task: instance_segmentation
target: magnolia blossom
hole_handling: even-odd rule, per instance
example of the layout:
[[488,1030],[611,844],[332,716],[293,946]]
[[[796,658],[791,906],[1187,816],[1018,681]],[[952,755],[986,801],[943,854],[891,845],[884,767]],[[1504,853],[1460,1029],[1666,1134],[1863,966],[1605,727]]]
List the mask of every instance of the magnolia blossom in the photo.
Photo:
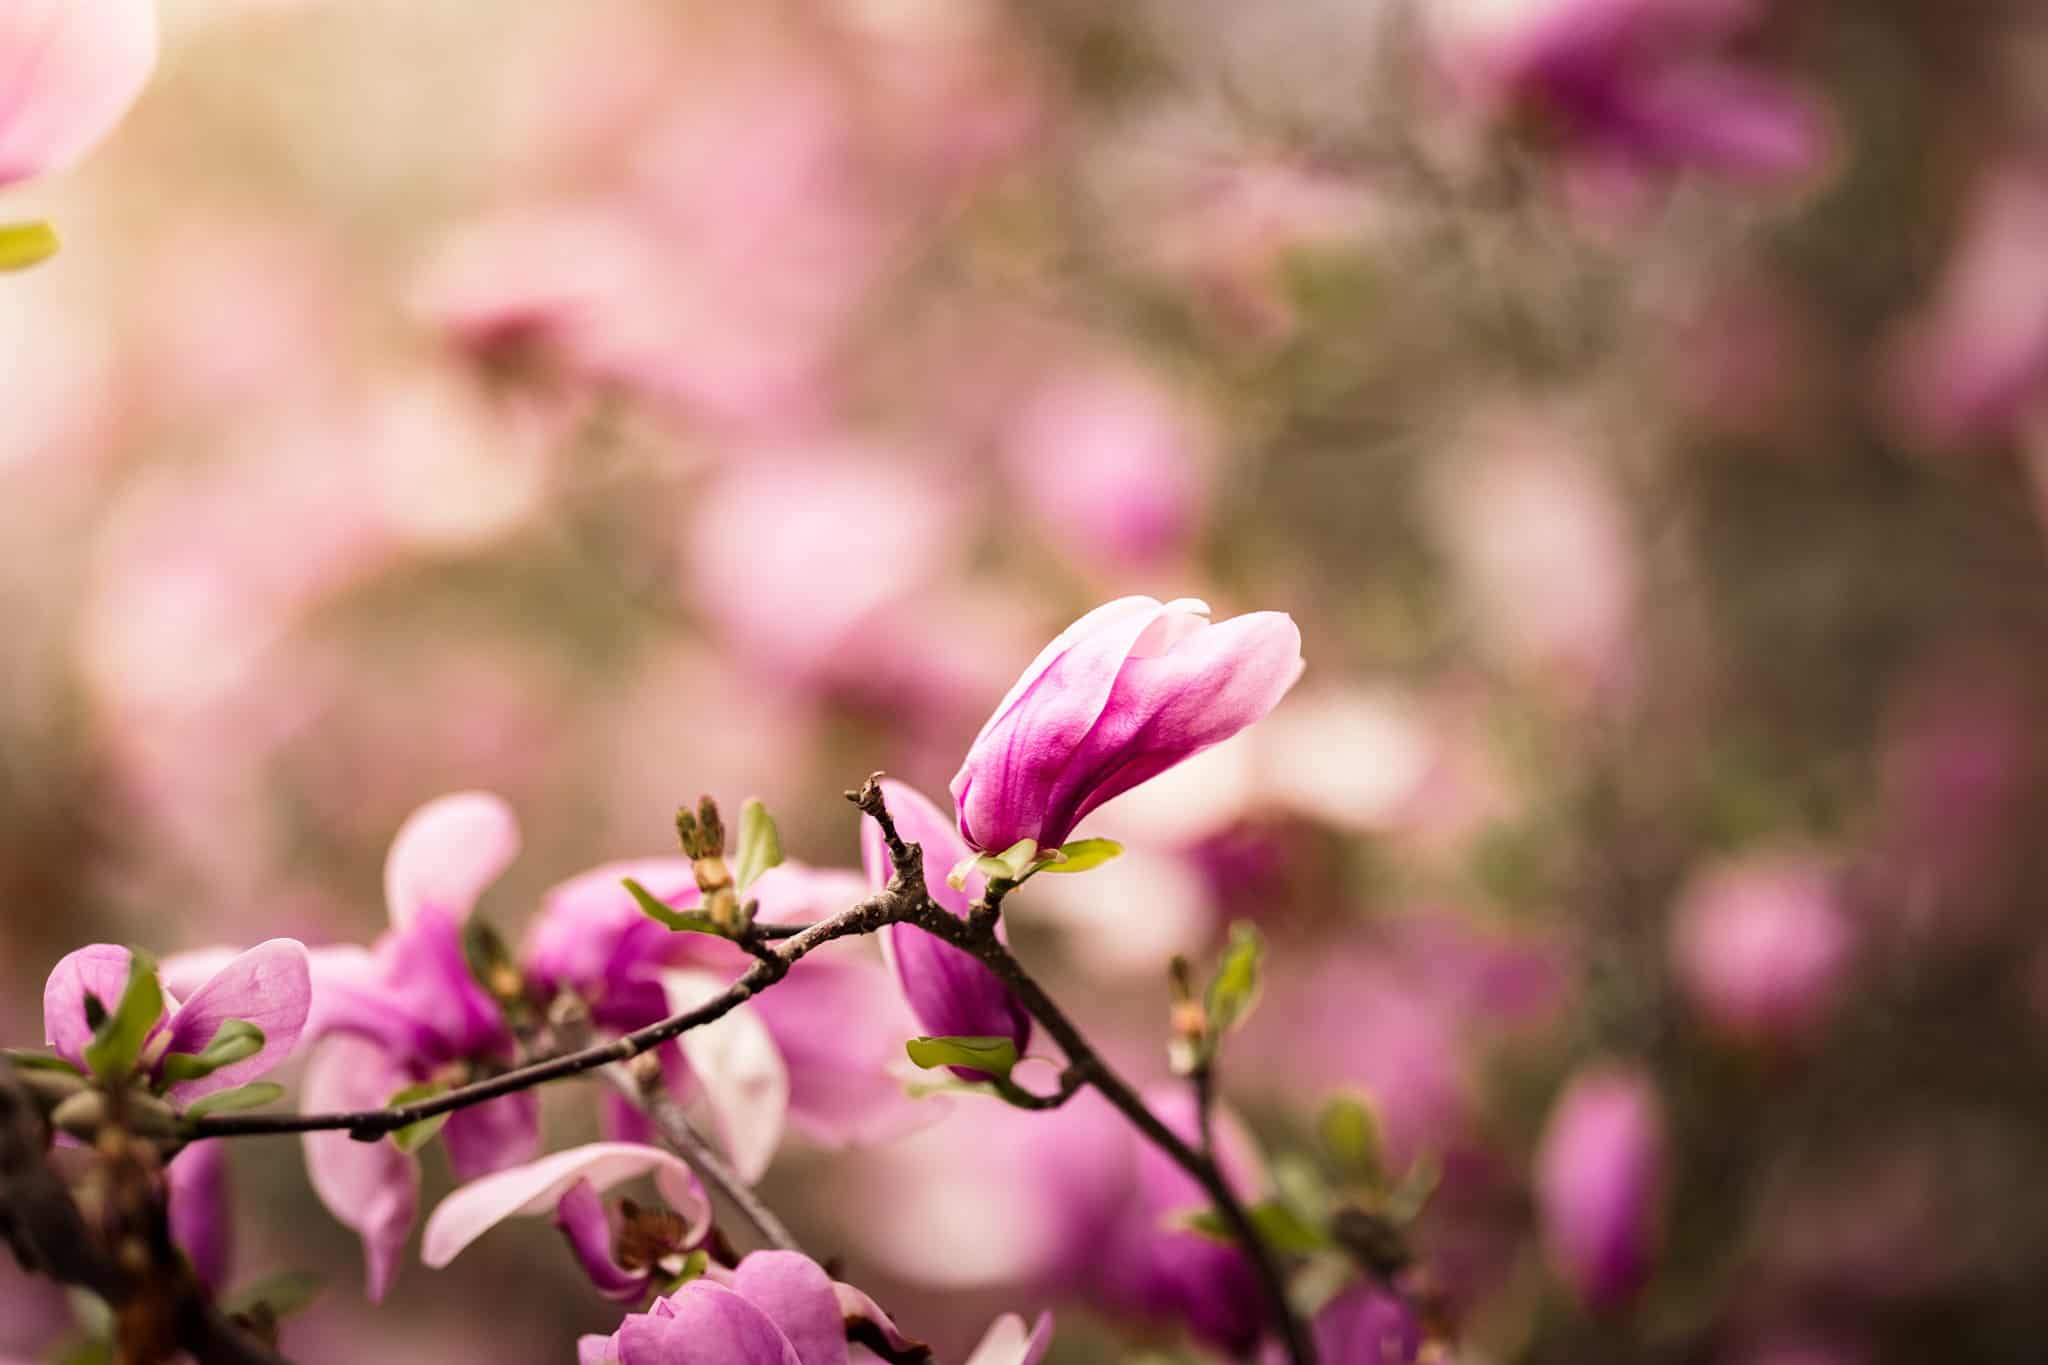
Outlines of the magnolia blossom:
[[[681,1255],[697,1246],[711,1226],[711,1210],[696,1176],[682,1160],[659,1148],[623,1143],[595,1143],[561,1151],[531,1163],[493,1173],[456,1190],[439,1205],[423,1230],[422,1260],[432,1268],[443,1268],[474,1240],[507,1217],[552,1213],[559,1228],[600,1293],[627,1303],[641,1299],[661,1276],[679,1273]],[[675,1218],[621,1211],[621,1228],[617,1232],[599,1197],[613,1186],[649,1172]]]
[[[182,1002],[166,988],[160,1016],[148,1031],[139,1062],[144,1075],[175,1100],[188,1100],[253,1081],[279,1065],[294,1050],[306,1026],[311,993],[307,950],[295,940],[273,938],[231,958],[206,977]],[[121,999],[130,974],[131,954],[125,947],[98,943],[75,951],[58,962],[45,985],[44,1004],[46,1040],[59,1056],[80,1067],[95,1033],[85,1014],[88,994],[111,1012]],[[165,1059],[173,1053],[202,1054],[224,1023],[242,1019],[263,1031],[262,1045],[253,1054],[194,1079],[166,1080]]]
[[1839,906],[1835,873],[1821,861],[1794,855],[1755,857],[1705,872],[1684,894],[1672,928],[1672,958],[1678,980],[1695,1005],[1715,1027],[1741,1038],[1792,1040],[1812,1034],[1838,995],[1854,944],[1852,927]]
[[974,849],[1001,851],[1026,838],[1049,850],[1065,842],[1076,823],[1096,806],[1246,728],[1271,710],[1302,671],[1299,630],[1285,613],[1255,612],[1212,626],[1207,605],[1193,598],[1164,603],[1145,597],[1126,597],[1098,607],[1062,632],[1026,669],[977,736],[951,785],[961,836]]
[[[939,1036],[1005,1037],[1023,1054],[1031,1038],[1031,1017],[998,978],[969,954],[911,925],[897,924],[882,930],[883,950],[906,1000],[926,1034]],[[943,814],[922,794],[900,782],[885,780],[882,785],[887,806],[902,838],[923,847],[926,888],[937,905],[962,918],[985,887],[985,876],[972,872],[957,890],[947,880],[948,870],[971,854]],[[870,886],[883,888],[895,871],[878,825],[864,821],[861,851]],[[957,1067],[952,1069],[967,1080],[982,1079],[983,1072]]]
[[[786,1121],[813,1141],[835,1145],[890,1136],[929,1118],[907,1099],[891,1071],[902,1057],[902,1040],[916,1031],[883,970],[850,942],[807,954],[776,987],[735,1008],[710,1027],[691,1030],[659,1051],[672,1087],[684,1102],[701,1099],[739,1166],[758,1172],[772,1156]],[[711,935],[672,932],[646,916],[621,884],[629,876],[668,905],[687,910],[700,904],[694,873],[687,858],[654,858],[602,865],[549,890],[523,956],[528,990],[546,1002],[567,994],[585,1004],[599,1030],[620,1034],[648,1025],[719,990],[752,963],[737,946]],[[762,922],[812,921],[844,909],[868,894],[858,873],[814,868],[791,861],[765,871],[747,890]],[[606,1110],[611,1135],[630,1140],[647,1136],[639,1111],[621,1103]]]
[[[517,1047],[497,1004],[472,976],[463,950],[463,923],[481,892],[510,862],[519,848],[519,832],[510,808],[489,794],[468,793],[442,797],[415,812],[395,838],[385,867],[386,894],[392,927],[370,951],[349,947],[324,948],[314,957],[315,1007],[309,1034],[320,1039],[301,1089],[306,1112],[384,1107],[400,1091],[425,1082],[464,1078],[477,1066],[499,1066],[513,1059]],[[361,1143],[338,1131],[305,1135],[307,1168],[316,1193],[340,1221],[356,1229],[364,1239],[369,1297],[380,1300],[396,1273],[398,1256],[416,1215],[419,1175],[416,1160],[387,1142]],[[439,1133],[458,1178],[472,1179],[528,1158],[538,1143],[538,1096],[528,1090],[454,1112]]]
[[1619,1067],[1588,1071],[1573,1080],[1553,1111],[1536,1157],[1534,1181],[1546,1247],[1557,1272],[1587,1304],[1599,1308],[1617,1307],[1637,1293],[1649,1277],[1664,1156],[1662,1122],[1655,1092],[1645,1076]]
[[1436,0],[1428,13],[1440,57],[1455,86],[1489,112],[1534,109],[1552,118],[1565,136],[1575,188],[1602,196],[1632,198],[1645,184],[1692,166],[1737,181],[1777,182],[1812,175],[1824,162],[1830,138],[1826,112],[1808,88],[1728,52],[1754,12],[1754,6],[1699,0]]
[[[717,1268],[653,1303],[646,1312],[629,1314],[611,1337],[586,1336],[579,1343],[578,1365],[847,1365],[854,1357],[848,1343],[848,1328],[861,1323],[898,1351],[916,1347],[866,1295],[849,1285],[834,1282],[822,1268],[797,1252],[760,1250],[729,1270]],[[1015,1315],[999,1317],[968,1360],[968,1365],[1036,1365],[1050,1345],[1051,1315],[1043,1315],[1028,1333]]]
[[1394,1294],[1376,1285],[1360,1282],[1339,1293],[1317,1311],[1310,1325],[1318,1358],[1325,1365],[1412,1365],[1421,1350],[1422,1330],[1414,1312]]
[[0,8],[0,186],[66,167],[113,128],[141,92],[158,56],[155,0],[11,0]]

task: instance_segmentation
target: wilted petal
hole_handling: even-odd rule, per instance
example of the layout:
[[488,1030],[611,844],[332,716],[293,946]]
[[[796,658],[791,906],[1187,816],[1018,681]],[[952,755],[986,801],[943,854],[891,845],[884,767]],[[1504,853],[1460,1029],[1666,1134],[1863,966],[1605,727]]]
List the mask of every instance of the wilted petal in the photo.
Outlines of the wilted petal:
[[710,1224],[710,1210],[694,1174],[681,1159],[656,1147],[616,1143],[593,1143],[554,1153],[538,1160],[470,1182],[448,1195],[429,1218],[423,1239],[422,1261],[433,1268],[443,1267],[485,1231],[511,1216],[535,1216],[554,1212],[561,1197],[576,1184],[586,1183],[596,1194],[651,1171],[661,1196],[689,1224],[685,1240],[695,1242]]
[[[306,1133],[304,1140],[308,1174],[315,1192],[337,1220],[357,1231],[363,1239],[367,1271],[367,1297],[380,1301],[395,1276],[400,1254],[417,1212],[419,1174],[416,1162],[388,1141],[358,1142],[339,1131]],[[305,1071],[301,1107],[306,1113],[382,1108],[394,1093],[411,1083],[412,1077],[375,1044],[344,1036],[328,1039],[317,1049]]]
[[237,956],[200,986],[171,1016],[169,1051],[195,1054],[203,1051],[223,1023],[231,1019],[246,1020],[264,1031],[264,1044],[255,1054],[200,1078],[171,1085],[167,1093],[184,1101],[252,1081],[280,1065],[298,1045],[312,999],[308,952],[299,941],[283,938],[266,941]]
[[[725,1149],[741,1178],[751,1183],[764,1173],[780,1143],[789,1103],[789,1075],[773,1039],[757,1012],[749,1004],[741,1004],[713,1023],[686,1031],[678,1041],[716,1122]],[[695,1008],[723,992],[727,984],[707,972],[680,969],[663,972],[660,978],[673,1014]]]
[[531,1159],[540,1146],[539,1093],[529,1089],[454,1112],[439,1134],[449,1156],[451,1168],[458,1180],[472,1180]]
[[620,1365],[803,1365],[802,1359],[769,1317],[740,1294],[703,1279],[692,1281],[656,1306],[667,1311],[627,1317],[617,1335]]
[[844,1324],[830,1277],[812,1259],[797,1252],[769,1250],[753,1252],[741,1261],[731,1278],[731,1288],[764,1312],[794,1348],[802,1365],[846,1365],[848,1354]]
[[[1053,1320],[1051,1312],[1040,1315],[1027,1334],[1022,1318],[1014,1314],[1005,1314],[997,1318],[966,1361],[964,1365],[1038,1365],[1049,1348],[1052,1336]],[[1339,1365],[1338,1361],[1330,1358],[1329,1365]]]
[[[124,946],[97,943],[74,951],[59,961],[46,982],[44,995],[45,1039],[65,1059],[82,1067],[84,1049],[92,1040],[94,1030],[86,1022],[84,1000],[89,992],[111,1012],[123,996],[130,969],[131,955]],[[152,1040],[162,1026],[161,1022],[149,1035]]]
[[563,1233],[579,1263],[602,1295],[625,1303],[636,1300],[648,1290],[649,1273],[630,1271],[618,1265],[613,1255],[613,1231],[603,1203],[588,1181],[580,1180],[563,1193],[556,1206],[555,1221],[557,1229]]
[[516,818],[508,804],[494,794],[468,792],[439,797],[416,810],[399,830],[386,859],[385,878],[387,903],[392,925],[403,930],[426,907],[438,908],[459,922],[468,915],[480,893],[503,872],[519,851],[520,837]]
[[0,186],[67,166],[112,129],[138,96],[155,64],[158,44],[155,0],[11,0],[0,8]]
[[198,1278],[212,1291],[223,1288],[231,1253],[231,1229],[227,1184],[227,1142],[209,1141],[189,1144],[164,1168],[167,1196],[167,1208],[172,1240],[188,1257]]

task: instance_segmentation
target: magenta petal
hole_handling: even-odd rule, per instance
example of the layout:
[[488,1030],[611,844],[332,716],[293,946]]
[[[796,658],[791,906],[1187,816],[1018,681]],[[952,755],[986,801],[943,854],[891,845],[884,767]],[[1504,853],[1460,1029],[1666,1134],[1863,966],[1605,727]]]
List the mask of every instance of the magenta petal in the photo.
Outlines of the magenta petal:
[[[927,1035],[1009,1037],[1023,1053],[1031,1037],[1031,1019],[997,977],[970,955],[913,926],[897,925],[884,929],[881,936],[886,959],[914,1015]],[[905,841],[921,844],[925,857],[925,880],[934,900],[956,915],[965,915],[970,894],[979,895],[981,877],[970,878],[967,892],[955,892],[945,881],[954,855],[965,856],[968,851],[934,805],[919,792],[899,782],[885,781],[882,785],[890,813]],[[863,830],[863,857],[872,885],[881,886],[894,871],[878,829],[870,821]],[[966,1079],[982,1079],[982,1072],[953,1068]]]
[[1027,837],[1051,847],[1064,841],[1065,831],[1047,807],[1045,796],[1102,715],[1128,654],[1168,608],[1148,598],[1115,601],[1081,618],[1040,654],[984,727],[949,787],[957,808],[959,834],[976,849],[998,852]]
[[[1028,1333],[1021,1318],[1014,1314],[1005,1314],[996,1319],[966,1361],[964,1365],[1036,1365],[1050,1348],[1053,1326],[1052,1314],[1042,1312]],[[1324,1358],[1331,1365],[1366,1365],[1370,1358],[1333,1357],[1326,1354]],[[1370,1365],[1380,1365],[1375,1359]]]
[[59,961],[47,980],[44,995],[45,1038],[59,1055],[82,1067],[84,1048],[92,1041],[93,1029],[86,1023],[84,999],[91,992],[110,1012],[119,1004],[129,975],[131,956],[127,948],[109,944],[95,944],[76,950]]
[[830,1277],[813,1260],[797,1252],[769,1250],[755,1252],[742,1259],[731,1279],[731,1288],[763,1311],[790,1342],[802,1365],[846,1365],[848,1357],[844,1325]]
[[666,1315],[630,1315],[619,1329],[620,1365],[804,1365],[793,1346],[767,1315],[738,1293],[699,1278],[661,1302],[669,1310]]
[[164,1168],[171,1239],[188,1257],[198,1278],[211,1290],[218,1291],[224,1284],[231,1252],[231,1226],[227,1194],[227,1142],[214,1141],[189,1144]]
[[155,0],[13,0],[0,7],[0,186],[69,165],[113,128],[140,93],[156,62],[158,43]]
[[1319,1358],[1334,1365],[1344,1365],[1348,1362],[1368,1362],[1372,1365],[1409,1365],[1417,1359],[1423,1337],[1416,1317],[1397,1296],[1376,1285],[1360,1283],[1334,1297],[1317,1312],[1311,1327]]
[[393,926],[403,929],[425,908],[437,908],[459,921],[466,918],[481,893],[517,855],[521,842],[516,818],[505,801],[488,793],[470,792],[443,796],[421,807],[403,824],[388,853],[385,871],[387,905]]
[[[381,1300],[396,1275],[399,1257],[416,1216],[419,1176],[416,1162],[387,1141],[356,1142],[344,1132],[314,1132],[303,1137],[308,1173],[316,1195],[337,1219],[363,1237],[367,1270],[366,1294],[373,1302]],[[380,1107],[413,1079],[378,1046],[354,1038],[338,1037],[325,1041],[313,1054],[302,1085],[302,1109],[306,1112],[341,1111]]]
[[803,960],[781,984],[752,1003],[782,1056],[789,1077],[789,1122],[814,1141],[830,1145],[887,1140],[936,1117],[935,1106],[910,1099],[892,1069],[903,1061],[903,1043],[920,1028],[908,1010],[889,972],[866,958],[831,958],[817,953]]
[[599,1194],[625,1181],[652,1172],[663,1199],[687,1221],[686,1241],[696,1241],[709,1225],[710,1209],[694,1174],[682,1160],[659,1148],[615,1143],[593,1143],[556,1152],[527,1164],[503,1170],[463,1185],[444,1199],[429,1219],[423,1241],[422,1260],[433,1268],[445,1266],[475,1239],[506,1218],[555,1212],[563,1195],[580,1182]]
[[1616,1307],[1638,1292],[1650,1274],[1663,1158],[1663,1131],[1656,1094],[1648,1079],[1633,1070],[1609,1066],[1583,1072],[1570,1083],[1550,1116],[1535,1160],[1534,1183],[1546,1248],[1558,1273],[1590,1305],[1600,1308]]
[[679,908],[694,908],[700,899],[690,862],[680,857],[613,862],[593,869],[552,887],[543,898],[542,911],[528,937],[524,960],[529,981],[545,998],[567,991],[589,1003],[600,1026],[626,1030],[654,1021],[666,1013],[660,989],[645,969],[669,959],[684,946],[674,942],[678,936],[647,917],[621,883],[630,877],[663,902]]
[[1270,712],[1303,672],[1299,630],[1285,613],[1255,612],[1189,633],[1161,655],[1128,658],[1095,728],[1068,754],[1047,795],[1048,843],[1064,840],[1072,825],[1100,804],[1243,730]]
[[529,1089],[453,1113],[440,1133],[457,1180],[471,1180],[531,1159],[539,1148],[539,1100],[537,1092]]
[[624,1302],[636,1301],[647,1289],[651,1276],[620,1268],[613,1256],[613,1231],[603,1203],[588,1181],[579,1180],[563,1194],[556,1207],[555,1223],[595,1287],[605,1297]]
[[307,1019],[312,996],[308,952],[296,939],[272,939],[241,953],[197,989],[171,1016],[169,1051],[199,1054],[223,1023],[231,1019],[245,1020],[264,1030],[265,1042],[255,1054],[200,1078],[171,1085],[168,1094],[184,1101],[246,1083],[269,1072],[286,1059],[297,1046]]

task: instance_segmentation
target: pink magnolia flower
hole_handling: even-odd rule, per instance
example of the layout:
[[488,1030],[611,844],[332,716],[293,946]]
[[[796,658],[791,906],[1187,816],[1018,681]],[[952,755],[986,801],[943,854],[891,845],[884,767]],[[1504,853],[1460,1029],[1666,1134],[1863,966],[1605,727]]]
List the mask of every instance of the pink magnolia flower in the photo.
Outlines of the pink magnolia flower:
[[1583,1072],[1570,1083],[1551,1115],[1535,1161],[1535,1191],[1547,1250],[1557,1272],[1586,1303],[1597,1308],[1618,1307],[1640,1290],[1650,1275],[1664,1155],[1662,1122],[1655,1092],[1647,1078],[1632,1070],[1610,1067]]
[[[777,987],[740,1006],[711,1028],[694,1030],[661,1052],[671,1083],[685,1102],[701,1096],[739,1164],[765,1166],[787,1122],[813,1141],[833,1145],[892,1136],[922,1119],[891,1071],[914,1027],[881,968],[848,943],[808,954]],[[690,863],[683,858],[654,858],[603,865],[548,891],[523,957],[528,988],[545,1000],[567,993],[584,1002],[601,1031],[625,1034],[673,1013],[683,992],[713,993],[752,963],[735,945],[709,935],[672,932],[645,916],[620,882],[630,876],[658,898],[681,910],[700,902]],[[810,921],[846,908],[868,894],[858,874],[786,862],[765,872],[747,891],[765,922]],[[620,1138],[644,1138],[644,1122],[629,1105],[607,1109],[609,1129]]]
[[1302,672],[1299,630],[1284,612],[1255,612],[1212,626],[1206,604],[1191,598],[1165,603],[1146,597],[1126,597],[1098,607],[1070,626],[1038,655],[984,725],[951,784],[961,834],[971,848],[999,852],[1026,838],[1049,850],[1065,842],[1077,822],[1095,807],[1242,730],[1271,710]]
[[[870,1299],[854,1287],[836,1282],[817,1264],[793,1251],[760,1251],[747,1256],[732,1270],[715,1269],[656,1302],[644,1313],[629,1314],[612,1337],[584,1337],[579,1343],[579,1365],[846,1365],[853,1359],[847,1336],[849,1325],[863,1321],[899,1350],[912,1345]],[[969,1359],[969,1365],[1036,1365],[1049,1346],[1051,1315],[1043,1315],[1028,1333],[1013,1315],[999,1317]]]
[[1571,172],[1581,188],[1634,195],[1643,185],[1690,167],[1731,179],[1769,183],[1804,178],[1820,168],[1829,149],[1829,122],[1817,97],[1803,85],[1730,54],[1730,44],[1752,25],[1758,6],[1743,0],[1439,0],[1431,12],[1440,55],[1454,84],[1490,112],[1534,108],[1554,120],[1566,140]]
[[137,97],[157,61],[157,29],[155,0],[14,0],[0,8],[0,187],[70,165],[113,128]]
[[[1422,1342],[1421,1326],[1414,1312],[1398,1296],[1375,1284],[1360,1282],[1340,1292],[1317,1311],[1310,1325],[1318,1358],[1325,1365],[1411,1365],[1418,1357]],[[1269,1348],[1265,1359],[1276,1362],[1280,1357]]]
[[[428,1221],[423,1234],[422,1259],[430,1268],[443,1268],[471,1243],[505,1218],[553,1213],[556,1223],[595,1286],[608,1297],[627,1302],[640,1300],[661,1277],[679,1273],[681,1255],[697,1246],[711,1226],[711,1210],[696,1176],[682,1160],[659,1148],[627,1143],[594,1143],[558,1152],[525,1165],[501,1170],[457,1189],[442,1201]],[[621,1241],[599,1196],[616,1185],[650,1172],[668,1208],[681,1217],[681,1226],[667,1227],[664,1220],[649,1220],[635,1233],[636,1258],[623,1265],[618,1250]],[[649,1246],[648,1228],[662,1233],[659,1246]]]
[[[881,935],[885,956],[904,996],[926,1033],[935,1036],[1007,1037],[1012,1040],[1021,1056],[1030,1042],[1032,1027],[1029,1015],[991,971],[965,952],[909,924],[885,927]],[[889,810],[903,839],[923,846],[927,890],[937,904],[961,918],[985,887],[985,877],[974,872],[957,891],[947,881],[948,871],[970,853],[949,821],[925,796],[902,783],[886,779],[882,786]],[[880,890],[895,872],[879,828],[872,821],[862,824],[862,856],[870,886]],[[966,1080],[983,1080],[983,1073],[969,1068],[952,1068]]]
[[[188,1100],[253,1081],[279,1065],[295,1049],[305,1028],[312,995],[307,950],[294,939],[272,939],[236,955],[207,976],[182,1002],[166,988],[162,1013],[148,1033],[138,1064],[146,1078],[174,1100]],[[86,996],[94,996],[109,1012],[119,1004],[130,972],[131,953],[118,945],[96,944],[75,951],[58,962],[45,985],[44,1004],[46,1041],[60,1056],[80,1067],[94,1032],[86,1017]],[[200,1054],[229,1020],[245,1020],[263,1030],[262,1046],[249,1056],[194,1079],[167,1080],[164,1060],[173,1053]]]
[[[511,809],[493,795],[466,793],[439,798],[418,810],[401,829],[387,857],[385,882],[392,927],[370,951],[351,947],[324,948],[314,954],[315,1000],[309,1034],[320,1040],[306,1073],[301,1100],[307,1112],[383,1107],[397,1091],[425,1082],[466,1079],[475,1065],[496,1066],[513,1058],[516,1046],[497,1005],[471,975],[462,946],[462,926],[478,896],[517,854],[520,836]],[[397,1271],[396,1259],[415,1218],[419,1175],[416,1160],[387,1142],[359,1143],[339,1131],[305,1135],[308,1173],[323,1204],[364,1238],[370,1298],[380,1299]],[[525,1092],[457,1111],[439,1132],[458,1178],[472,1179],[526,1159],[538,1143],[538,1100]]]
[[1760,856],[1710,869],[1685,890],[1672,927],[1671,953],[1677,979],[1693,1003],[1716,1028],[1742,1039],[1794,1041],[1812,1035],[1836,1000],[1854,943],[1853,929],[1841,908],[1835,872],[1817,859],[1792,855]]

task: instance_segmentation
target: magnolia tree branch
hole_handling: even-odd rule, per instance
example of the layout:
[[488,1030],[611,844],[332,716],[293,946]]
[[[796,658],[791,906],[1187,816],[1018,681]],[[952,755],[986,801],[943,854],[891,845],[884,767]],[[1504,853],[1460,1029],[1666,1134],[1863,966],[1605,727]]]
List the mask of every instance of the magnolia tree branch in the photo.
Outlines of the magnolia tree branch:
[[1051,1035],[1068,1059],[1067,1074],[1094,1088],[1149,1141],[1189,1174],[1204,1190],[1251,1263],[1292,1365],[1316,1365],[1313,1341],[1292,1308],[1281,1263],[1256,1228],[1249,1213],[1209,1152],[1192,1147],[1151,1111],[1137,1091],[1107,1063],[994,932],[1004,888],[994,885],[962,920],[934,903],[924,891],[922,849],[901,839],[874,777],[852,799],[880,828],[897,874],[889,889],[913,900],[905,920],[976,957],[1002,980],[1029,1014]]
[[48,1164],[48,1135],[38,1106],[7,1061],[0,1060],[0,1234],[24,1269],[93,1292],[115,1311],[117,1360],[124,1365],[155,1365],[183,1351],[200,1365],[287,1365],[283,1357],[237,1326],[215,1306],[171,1241],[163,1201],[140,1141],[110,1126],[102,1135],[98,1217],[89,1222],[66,1180]]

